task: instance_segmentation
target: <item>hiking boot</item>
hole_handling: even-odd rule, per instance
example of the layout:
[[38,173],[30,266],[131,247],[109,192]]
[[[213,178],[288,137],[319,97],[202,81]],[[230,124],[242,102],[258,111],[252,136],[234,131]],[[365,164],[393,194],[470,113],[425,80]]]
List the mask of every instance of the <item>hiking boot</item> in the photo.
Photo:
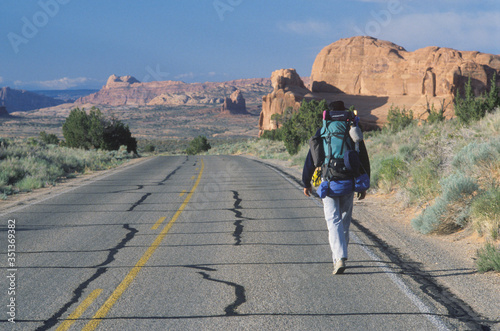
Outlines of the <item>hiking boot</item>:
[[333,274],[342,274],[345,270],[346,267],[345,262],[345,260],[347,259],[343,258],[334,263],[334,267]]

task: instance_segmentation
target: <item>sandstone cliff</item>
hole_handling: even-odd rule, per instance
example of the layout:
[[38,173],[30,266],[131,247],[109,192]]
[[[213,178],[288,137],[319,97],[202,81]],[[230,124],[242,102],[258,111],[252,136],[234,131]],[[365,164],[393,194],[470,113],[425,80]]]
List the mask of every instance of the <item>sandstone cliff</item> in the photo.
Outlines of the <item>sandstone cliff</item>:
[[407,52],[403,47],[384,41],[369,37],[356,37],[340,40],[326,47],[318,54],[312,68],[311,78],[312,84],[312,92],[340,92],[357,95],[410,95],[419,96],[426,95],[430,97],[454,95],[460,89],[470,76],[476,93],[482,93],[487,87],[494,71],[500,71],[500,56],[469,51],[458,51],[450,48],[428,47],[411,52]]
[[99,92],[78,99],[75,104],[88,104],[117,106],[130,105],[134,106],[153,105],[186,105],[209,104],[220,104],[224,102],[224,98],[237,90],[244,92],[247,97],[247,102],[259,103],[262,95],[270,90],[270,79],[246,79],[217,83],[210,82],[202,83],[192,83],[190,84],[179,81],[159,81],[142,83],[133,77],[129,76],[120,76],[113,75],[109,77],[106,85]]
[[4,87],[0,89],[0,104],[2,104],[7,108],[9,112],[28,111],[42,108],[55,106],[59,105],[63,103],[63,101],[35,93],[23,90],[12,89],[8,87]]
[[303,81],[297,73],[295,69],[279,69],[281,70],[274,71],[271,76],[271,83],[274,91],[262,98],[262,109],[259,121],[259,136],[265,130],[271,130],[276,129],[276,123],[270,118],[275,114],[282,114],[287,108],[291,108],[296,111],[300,106],[301,102],[310,92],[305,86]]
[[239,90],[237,90],[232,93],[230,97],[224,99],[224,100],[223,104],[221,108],[221,113],[226,114],[245,114],[247,113],[245,97],[244,99],[242,92]]
[[429,105],[434,104],[438,110],[444,104],[447,116],[453,115],[452,101],[457,91],[461,91],[470,76],[474,91],[477,95],[490,88],[490,82],[494,72],[497,72],[497,85],[500,85],[500,56],[469,51],[458,51],[450,48],[428,47],[411,52],[395,44],[370,37],[355,37],[340,40],[324,48],[315,59],[310,78],[310,91],[298,82],[300,79],[293,69],[281,70],[273,72],[271,79],[275,91],[263,98],[262,111],[259,124],[260,131],[274,129],[275,125],[271,120],[271,116],[276,113],[281,114],[288,106],[298,110],[302,99],[307,98],[330,101],[343,100],[347,107],[354,105],[359,112],[361,120],[366,126],[380,126],[385,123],[388,109],[393,105],[413,109],[417,117],[425,116]]

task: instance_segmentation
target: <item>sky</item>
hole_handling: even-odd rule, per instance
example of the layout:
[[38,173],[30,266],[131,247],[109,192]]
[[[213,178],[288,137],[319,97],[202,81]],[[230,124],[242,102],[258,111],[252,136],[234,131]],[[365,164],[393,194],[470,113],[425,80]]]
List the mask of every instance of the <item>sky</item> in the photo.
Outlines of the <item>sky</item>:
[[270,77],[273,71],[284,68],[295,68],[300,76],[309,76],[316,56],[326,46],[340,39],[361,35],[367,35],[395,43],[410,51],[429,46],[448,47],[463,51],[470,50],[500,55],[500,0],[198,0],[32,0],[12,1],[2,0],[0,11],[0,86],[30,90],[81,89],[100,89],[111,75],[131,75],[142,82],[172,80],[180,80],[188,83],[211,81],[219,82],[237,79]]

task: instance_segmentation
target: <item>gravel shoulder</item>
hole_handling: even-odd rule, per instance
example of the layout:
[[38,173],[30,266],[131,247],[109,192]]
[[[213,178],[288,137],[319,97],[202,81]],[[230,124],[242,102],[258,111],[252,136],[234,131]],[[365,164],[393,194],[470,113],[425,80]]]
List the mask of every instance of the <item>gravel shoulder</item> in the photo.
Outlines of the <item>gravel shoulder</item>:
[[[364,237],[369,240],[373,239],[389,247],[391,252],[396,252],[399,257],[413,265],[434,283],[439,285],[441,290],[449,292],[461,305],[473,309],[470,313],[491,327],[491,330],[500,330],[500,274],[495,272],[477,273],[475,266],[476,251],[484,245],[484,241],[471,231],[465,230],[452,235],[443,236],[433,235],[423,235],[412,229],[410,222],[413,215],[413,210],[402,210],[393,197],[385,195],[368,194],[365,200],[355,201],[354,212],[355,225],[363,232],[369,233],[372,238]],[[288,162],[284,161],[258,159],[275,167],[286,173],[297,181],[301,182],[302,167],[294,166],[289,166]],[[256,160],[254,156],[245,156]]]

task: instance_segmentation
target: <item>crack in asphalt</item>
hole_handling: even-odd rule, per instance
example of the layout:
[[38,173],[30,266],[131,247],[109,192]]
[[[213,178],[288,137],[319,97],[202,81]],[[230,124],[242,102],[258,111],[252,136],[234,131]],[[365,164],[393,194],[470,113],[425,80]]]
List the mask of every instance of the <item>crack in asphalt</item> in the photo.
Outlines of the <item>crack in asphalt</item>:
[[131,192],[139,190],[142,190],[144,187],[144,185],[134,185],[138,187],[134,189],[132,189],[122,190],[110,192],[112,194],[122,193],[127,192]]
[[185,267],[195,269],[204,270],[200,272],[197,272],[206,280],[224,284],[235,288],[235,297],[236,297],[234,302],[225,307],[224,312],[225,310],[225,316],[236,316],[240,314],[236,311],[239,306],[246,302],[246,297],[245,290],[244,286],[231,282],[213,278],[207,273],[203,271],[212,272],[218,271],[216,269],[192,265],[188,265]]
[[107,265],[108,265],[115,260],[115,256],[120,249],[124,248],[127,243],[133,239],[138,230],[129,226],[129,224],[124,224],[123,228],[129,231],[122,240],[114,247],[108,250],[109,253],[105,261],[102,263],[90,268],[98,268],[93,275],[83,282],[73,291],[73,295],[71,299],[65,304],[54,314],[50,318],[43,322],[43,325],[37,328],[36,331],[41,331],[50,329],[58,323],[60,318],[73,304],[77,303],[82,296],[85,289],[94,281],[108,271]]
[[243,230],[244,227],[242,223],[244,219],[240,210],[242,208],[240,204],[241,204],[242,200],[239,196],[239,193],[236,191],[232,191],[233,195],[234,203],[234,207],[230,209],[229,210],[235,213],[235,217],[238,219],[233,223],[235,225],[235,229],[233,233],[234,241],[235,239],[235,244],[233,245],[237,246],[241,245],[241,237]]
[[141,204],[150,196],[152,195],[152,193],[148,193],[144,195],[143,195],[140,200],[139,200],[132,205],[127,211],[132,211]]

